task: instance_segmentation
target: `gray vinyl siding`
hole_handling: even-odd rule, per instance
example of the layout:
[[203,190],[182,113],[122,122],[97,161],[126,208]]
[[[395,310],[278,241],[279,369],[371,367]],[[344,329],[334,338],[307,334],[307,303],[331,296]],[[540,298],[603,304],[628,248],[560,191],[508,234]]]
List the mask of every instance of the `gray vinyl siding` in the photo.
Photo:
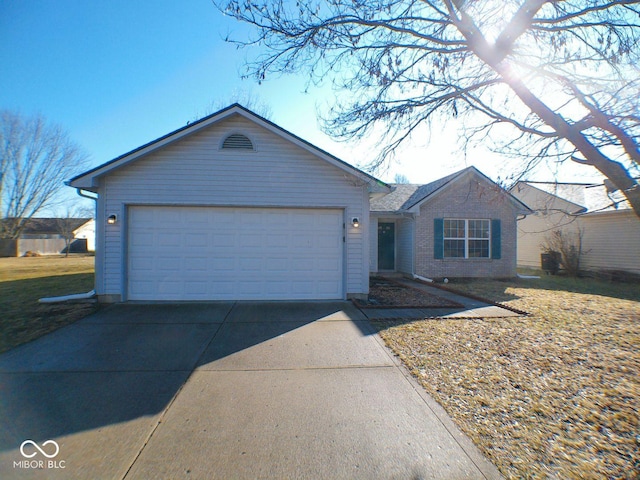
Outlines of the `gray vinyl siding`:
[[[344,208],[346,225],[345,264],[345,285],[347,294],[368,293],[368,275],[366,261],[368,257],[369,205],[366,185],[342,170],[317,157],[268,130],[239,116],[233,116],[138,159],[126,166],[111,172],[100,180],[100,191],[102,218],[115,213],[118,217],[117,225],[104,225],[104,254],[95,260],[103,264],[97,270],[102,278],[97,283],[100,294],[117,295],[125,291],[126,217],[128,205],[250,206],[271,207]],[[252,141],[256,151],[240,150],[236,151],[220,150],[221,141],[230,133],[242,133]],[[353,228],[351,224],[352,217],[360,218],[360,228]]]
[[415,223],[413,219],[409,218],[404,218],[396,221],[396,249],[397,253],[396,258],[396,267],[397,271],[407,274],[414,274],[413,260],[414,250],[413,251],[414,241],[414,227]]

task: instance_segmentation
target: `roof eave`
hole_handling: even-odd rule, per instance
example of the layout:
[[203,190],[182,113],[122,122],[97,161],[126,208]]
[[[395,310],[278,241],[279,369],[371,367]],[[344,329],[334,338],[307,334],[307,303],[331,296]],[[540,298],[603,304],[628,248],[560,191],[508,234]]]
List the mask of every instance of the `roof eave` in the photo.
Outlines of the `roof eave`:
[[139,158],[199,131],[232,115],[237,114],[258,124],[320,158],[365,182],[370,193],[388,193],[392,190],[389,185],[341,160],[333,155],[325,151],[268,120],[256,114],[236,103],[186,126],[180,128],[97,167],[73,178],[68,181],[67,185],[92,191],[98,187],[97,179],[115,169],[120,168]]
[[459,181],[464,177],[468,175],[477,175],[486,181],[496,186],[506,195],[508,199],[516,208],[517,214],[528,215],[535,212],[508,191],[500,186],[480,171],[475,166],[471,166],[459,172],[445,183],[406,209],[408,211],[415,213],[419,213],[421,206],[435,197],[445,189]]

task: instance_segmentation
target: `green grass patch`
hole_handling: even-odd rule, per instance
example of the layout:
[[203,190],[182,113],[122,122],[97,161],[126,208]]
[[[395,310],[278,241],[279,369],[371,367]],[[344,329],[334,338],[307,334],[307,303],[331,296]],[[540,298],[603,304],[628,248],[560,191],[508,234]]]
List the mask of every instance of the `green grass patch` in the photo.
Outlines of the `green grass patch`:
[[94,257],[73,255],[68,257],[53,256],[29,258],[0,258],[0,304],[3,308],[0,314],[0,352],[5,351],[83,318],[97,309],[97,304],[89,303],[75,303],[41,304],[37,302],[40,298],[88,292],[94,285]]

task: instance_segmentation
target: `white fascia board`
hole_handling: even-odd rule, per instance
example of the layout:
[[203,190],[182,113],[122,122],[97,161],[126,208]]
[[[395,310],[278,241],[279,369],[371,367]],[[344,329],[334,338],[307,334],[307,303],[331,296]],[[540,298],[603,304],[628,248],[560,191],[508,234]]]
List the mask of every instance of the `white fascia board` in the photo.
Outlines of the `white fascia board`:
[[237,112],[237,107],[219,113],[201,122],[197,122],[192,125],[181,128],[167,135],[142,146],[122,156],[108,162],[75,178],[68,183],[71,187],[89,189],[97,187],[97,178],[115,169],[117,169],[154,151],[177,141],[227,117]]
[[364,182],[368,185],[368,191],[373,194],[378,193],[385,194],[391,192],[391,188],[383,182],[367,174],[345,162],[304,140],[278,126],[259,117],[255,117],[248,112],[241,110],[237,113],[267,129],[273,133],[279,136],[319,158],[355,177]]
[[455,188],[456,185],[471,176],[479,177],[482,181],[487,182],[501,189],[507,198],[517,209],[517,213],[522,214],[532,214],[533,212],[530,208],[520,201],[515,196],[498,185],[479,171],[474,167],[464,171],[429,195],[418,202],[406,211],[419,214],[421,206],[426,202],[430,201],[438,196],[446,189],[451,188]]
[[369,193],[388,193],[392,190],[388,185],[329,154],[321,149],[298,137],[273,123],[266,120],[239,106],[234,105],[198,122],[181,128],[111,161],[72,179],[68,184],[73,187],[90,190],[97,187],[97,178],[140,158],[154,151],[199,131],[232,115],[237,114],[265,128],[271,132],[281,137],[362,181],[367,184]]

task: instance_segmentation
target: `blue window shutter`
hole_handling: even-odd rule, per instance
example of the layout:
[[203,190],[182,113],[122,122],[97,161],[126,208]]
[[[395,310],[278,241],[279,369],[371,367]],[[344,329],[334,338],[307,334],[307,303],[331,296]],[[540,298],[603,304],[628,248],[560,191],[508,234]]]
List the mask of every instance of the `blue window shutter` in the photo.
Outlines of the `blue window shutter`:
[[434,259],[440,259],[444,258],[443,252],[444,250],[444,220],[441,218],[434,218]]
[[491,259],[501,259],[501,223],[500,219],[491,219]]

